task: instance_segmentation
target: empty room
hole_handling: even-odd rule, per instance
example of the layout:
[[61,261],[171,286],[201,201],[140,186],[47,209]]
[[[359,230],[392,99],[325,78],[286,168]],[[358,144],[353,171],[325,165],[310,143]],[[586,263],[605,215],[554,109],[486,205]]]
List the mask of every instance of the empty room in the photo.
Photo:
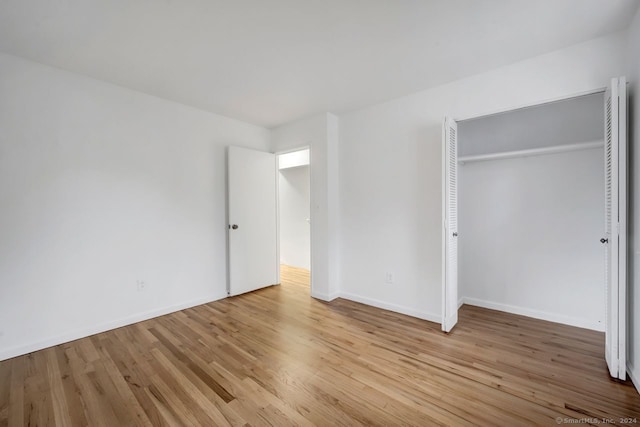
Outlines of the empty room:
[[7,0],[0,3],[0,426],[261,426],[638,424],[640,409],[640,0],[242,0],[130,1],[84,0]]

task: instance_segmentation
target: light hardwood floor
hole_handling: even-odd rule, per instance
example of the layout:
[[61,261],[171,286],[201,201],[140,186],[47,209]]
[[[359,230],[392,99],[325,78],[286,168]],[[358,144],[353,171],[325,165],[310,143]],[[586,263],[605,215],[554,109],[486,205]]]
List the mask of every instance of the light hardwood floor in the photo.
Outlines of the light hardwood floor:
[[303,271],[285,269],[281,285],[211,303],[5,361],[0,363],[0,425],[249,425],[435,425],[556,425],[556,418],[640,418],[640,397],[630,383],[610,381],[603,358],[603,334],[464,305],[459,324],[449,336],[439,332],[439,325],[343,300],[326,304],[309,297],[308,278]]

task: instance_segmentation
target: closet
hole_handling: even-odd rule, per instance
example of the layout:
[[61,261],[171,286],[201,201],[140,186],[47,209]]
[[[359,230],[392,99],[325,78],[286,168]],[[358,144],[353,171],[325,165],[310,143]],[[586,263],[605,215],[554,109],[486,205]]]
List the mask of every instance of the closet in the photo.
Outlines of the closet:
[[458,265],[459,297],[465,303],[602,331],[605,324],[605,273],[602,245],[599,241],[603,234],[605,189],[604,184],[604,109],[603,92],[476,119],[458,122]]

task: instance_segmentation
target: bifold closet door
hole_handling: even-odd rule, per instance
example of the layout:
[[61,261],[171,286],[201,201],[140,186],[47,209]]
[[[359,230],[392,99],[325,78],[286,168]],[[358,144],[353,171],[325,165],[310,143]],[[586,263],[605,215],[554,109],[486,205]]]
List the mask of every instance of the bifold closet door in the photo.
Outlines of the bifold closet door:
[[601,240],[604,246],[606,307],[605,326],[605,357],[611,376],[622,380],[626,379],[626,249],[627,172],[626,91],[626,78],[614,78],[605,93],[605,225],[604,235]]
[[449,333],[457,322],[458,316],[458,246],[457,242],[458,230],[458,210],[457,189],[458,179],[457,168],[458,164],[457,153],[457,124],[452,118],[445,118],[443,128],[443,222],[443,280],[442,303],[442,330]]

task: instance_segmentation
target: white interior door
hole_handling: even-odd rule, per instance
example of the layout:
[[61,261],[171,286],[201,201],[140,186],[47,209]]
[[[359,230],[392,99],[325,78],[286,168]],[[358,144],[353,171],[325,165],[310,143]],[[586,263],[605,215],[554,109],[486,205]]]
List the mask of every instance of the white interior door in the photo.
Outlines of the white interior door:
[[228,147],[228,204],[229,232],[229,295],[237,295],[277,283],[277,227],[276,158],[274,154],[237,147]]
[[606,302],[605,333],[605,357],[611,376],[622,380],[626,379],[626,235],[627,175],[626,108],[626,82],[624,78],[614,78],[605,93],[605,235],[601,240],[605,249],[605,280]]
[[445,118],[443,130],[443,221],[443,271],[442,330],[449,333],[457,322],[458,316],[458,251],[457,238],[458,234],[457,195],[457,124],[452,118]]

